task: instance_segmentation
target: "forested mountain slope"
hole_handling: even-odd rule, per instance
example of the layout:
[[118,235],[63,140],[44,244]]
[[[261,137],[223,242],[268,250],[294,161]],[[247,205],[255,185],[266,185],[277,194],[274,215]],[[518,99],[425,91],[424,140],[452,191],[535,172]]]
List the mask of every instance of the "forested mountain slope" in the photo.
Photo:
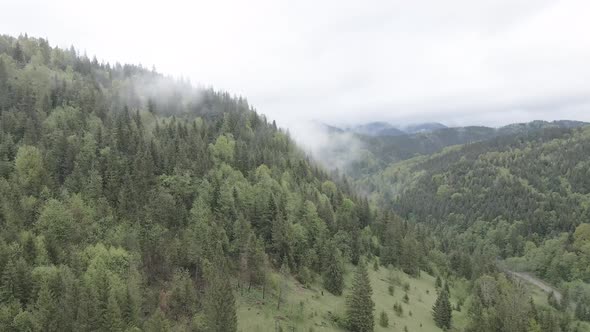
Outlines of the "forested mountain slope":
[[[588,195],[590,191],[590,127],[577,130],[544,130],[521,136],[515,136],[469,145],[425,160],[412,167],[412,171],[424,171],[425,175],[402,193],[396,205],[403,215],[412,215],[425,221],[431,216],[438,220],[451,214],[466,221],[502,219],[523,221],[527,237],[535,233],[543,237],[565,231],[573,231],[578,224],[590,218]],[[426,201],[430,204],[414,204],[420,201]]]
[[[396,332],[404,329],[394,318],[422,327],[413,319],[412,307],[426,326],[479,331],[529,332],[532,326],[555,332],[577,329],[567,307],[557,309],[533,303],[526,288],[498,273],[486,242],[452,241],[458,233],[449,229],[442,235],[427,224],[404,221],[388,208],[372,210],[367,199],[356,195],[346,178],[332,178],[307,158],[286,133],[255,111],[244,99],[210,89],[196,88],[139,66],[102,63],[71,50],[51,47],[45,39],[0,36],[0,297],[0,331],[239,331],[243,325],[271,331],[312,317],[334,330],[373,331],[389,313]],[[421,171],[404,180],[419,189]],[[584,230],[574,233],[575,244],[584,248]],[[296,289],[298,304],[288,300],[288,289]],[[374,306],[382,310],[379,323],[374,314]],[[463,322],[451,323],[451,315],[463,317]],[[439,302],[433,311],[423,301]],[[458,315],[464,302],[470,311]],[[423,211],[412,214],[400,210],[412,219]],[[433,289],[411,289],[410,284]],[[414,280],[402,283],[400,275]],[[374,271],[366,272],[370,262]]]
[[528,123],[513,124],[497,128],[478,126],[454,127],[450,128],[434,126],[432,130],[414,132],[410,129],[397,135],[385,135],[365,134],[358,132],[353,135],[349,132],[330,130],[326,130],[332,138],[331,142],[338,142],[345,141],[345,145],[334,144],[325,148],[322,155],[340,162],[328,164],[343,165],[343,171],[353,178],[359,178],[372,175],[381,171],[391,165],[421,155],[430,155],[442,151],[445,147],[472,143],[489,140],[493,138],[527,133],[540,130],[560,128],[574,128],[584,126],[585,122],[575,121],[533,121]]
[[[590,126],[578,128],[545,128],[450,148],[434,155],[415,158],[393,165],[381,172],[357,182],[379,205],[391,207],[403,217],[416,222],[425,224],[439,236],[443,250],[451,255],[451,263],[460,271],[465,253],[471,256],[483,254],[500,259],[510,258],[506,262],[515,268],[530,271],[563,288],[568,296],[565,301],[573,300],[578,303],[579,317],[589,317],[584,313],[590,300],[590,273],[589,267],[590,250]],[[469,270],[460,272],[469,275]]]
[[355,198],[345,186],[333,182],[305,156],[285,133],[253,110],[244,99],[207,89],[195,89],[185,82],[176,81],[138,66],[100,63],[70,50],[55,49],[42,39],[1,36],[0,41],[0,161],[0,330],[112,331],[136,328],[151,331],[165,330],[165,326],[183,330],[236,331],[233,287],[266,287],[268,274],[275,269],[296,277],[303,285],[317,279],[331,266],[335,292],[342,293],[343,263],[355,262],[371,249],[373,235],[367,227],[372,217],[366,200]]

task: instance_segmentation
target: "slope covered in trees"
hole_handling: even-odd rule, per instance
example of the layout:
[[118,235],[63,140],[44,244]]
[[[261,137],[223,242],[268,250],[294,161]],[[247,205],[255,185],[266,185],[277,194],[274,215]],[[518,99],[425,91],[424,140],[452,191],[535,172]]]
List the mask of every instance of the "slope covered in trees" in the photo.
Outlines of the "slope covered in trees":
[[[23,327],[45,331],[125,330],[132,327],[155,332],[168,328],[219,331],[236,331],[235,288],[265,288],[269,270],[283,268],[305,285],[327,273],[333,279],[331,291],[342,292],[337,275],[346,261],[356,263],[360,256],[375,250],[369,225],[373,216],[366,200],[355,198],[346,186],[332,181],[299,150],[289,136],[253,110],[244,99],[208,89],[195,89],[186,82],[173,80],[139,66],[100,63],[74,51],[55,48],[42,39],[1,36],[0,41],[0,251],[0,330],[6,331]],[[327,268],[336,256],[338,265]]]
[[566,232],[573,233],[578,225],[588,221],[590,217],[588,193],[590,189],[588,179],[590,143],[590,127],[571,130],[565,129],[545,130],[521,136],[508,136],[500,139],[467,145],[432,157],[407,164],[411,171],[421,175],[406,185],[393,204],[402,215],[423,222],[447,225],[465,229],[482,224],[513,228],[502,233],[511,233],[510,238],[498,239],[499,256],[506,257],[522,254],[525,246],[524,240],[539,241]]
[[356,131],[351,128],[347,131],[326,125],[320,126],[330,138],[329,143],[321,151],[321,159],[325,159],[327,164],[331,167],[335,165],[341,168],[348,175],[356,179],[367,177],[382,171],[393,163],[397,163],[418,156],[427,156],[441,151],[446,147],[485,141],[498,137],[502,137],[548,129],[565,128],[575,128],[585,126],[584,122],[563,120],[550,122],[544,121],[534,121],[527,123],[513,124],[498,128],[479,126],[453,127],[449,128],[435,124],[425,124],[414,128],[429,128],[425,130],[412,131],[412,127],[395,135],[378,135],[373,132],[383,127],[389,128],[391,125],[381,123],[369,124],[361,127],[373,128],[372,131]]
[[392,165],[383,171],[356,183],[372,194],[373,200],[382,206],[391,207],[404,218],[427,226],[438,238],[438,248],[449,256],[449,268],[469,278],[477,266],[474,261],[486,256],[488,261],[506,259],[507,264],[513,268],[530,271],[560,287],[566,293],[564,307],[585,308],[590,298],[589,250],[590,196],[590,127],[572,128],[544,128],[450,148],[429,157],[419,157]]
[[[351,288],[349,270],[364,259],[378,271],[399,269],[419,281],[421,271],[450,280],[467,277],[484,290],[467,298],[475,310],[469,323],[477,331],[479,312],[495,314],[490,320],[507,318],[502,306],[515,302],[507,294],[517,285],[497,274],[486,243],[473,250],[468,239],[436,234],[429,223],[409,223],[392,212],[389,205],[374,211],[366,198],[356,196],[346,178],[332,178],[306,157],[285,132],[254,110],[246,100],[210,89],[194,88],[187,82],[170,79],[140,66],[101,63],[76,52],[52,47],[44,39],[0,36],[0,310],[0,331],[239,331],[238,306],[253,298],[280,311],[289,306],[288,289],[294,277],[298,287],[321,287],[349,304],[339,312],[329,312],[332,308],[319,309],[338,318],[331,323],[335,330],[379,330],[372,302],[383,312],[394,304],[372,301],[393,296],[394,278],[388,281],[390,294],[370,294],[375,282],[384,283],[362,265]],[[528,303],[513,320],[518,327],[554,326],[563,315],[550,308],[536,317]],[[576,250],[586,250],[587,232],[582,227],[573,234]],[[408,294],[423,294],[404,283],[404,305],[396,303],[398,310],[413,303]],[[419,189],[424,169],[403,181]],[[414,214],[399,209],[412,220],[420,221],[418,208]],[[587,307],[579,306],[579,317],[587,317]],[[566,320],[557,331],[567,331],[571,324]],[[392,313],[389,326],[397,326]],[[385,190],[375,185],[376,195]]]

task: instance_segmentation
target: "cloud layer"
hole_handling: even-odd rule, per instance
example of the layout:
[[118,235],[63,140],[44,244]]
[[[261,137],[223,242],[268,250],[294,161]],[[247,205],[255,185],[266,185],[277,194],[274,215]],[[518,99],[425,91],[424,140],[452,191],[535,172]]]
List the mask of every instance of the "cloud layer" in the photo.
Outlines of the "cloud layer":
[[191,78],[192,83],[209,85],[245,96],[262,112],[288,126],[297,120],[317,120],[337,124],[383,120],[397,122],[439,121],[450,125],[471,124],[497,125],[535,119],[570,119],[590,120],[590,38],[586,35],[590,28],[590,2],[583,0],[548,1],[543,0],[355,1],[342,0],[312,1],[255,0],[249,1],[104,1],[87,5],[75,0],[21,0],[4,4],[0,20],[0,32],[12,34],[26,33],[49,38],[50,42],[63,46],[75,45],[81,50],[105,60],[155,65],[160,72]]

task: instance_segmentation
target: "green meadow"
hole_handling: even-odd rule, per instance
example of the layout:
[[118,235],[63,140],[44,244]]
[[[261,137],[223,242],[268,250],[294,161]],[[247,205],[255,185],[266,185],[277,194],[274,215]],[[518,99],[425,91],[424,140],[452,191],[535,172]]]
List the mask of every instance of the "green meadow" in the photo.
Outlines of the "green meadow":
[[[344,319],[346,297],[352,275],[350,265],[346,278],[346,287],[343,296],[335,296],[324,290],[319,282],[307,288],[291,278],[286,279],[274,274],[265,294],[265,299],[262,299],[262,290],[253,288],[248,292],[246,288],[238,292],[237,298],[238,306],[238,326],[240,331],[344,331],[340,324]],[[375,331],[421,331],[426,332],[442,330],[434,325],[431,311],[437,295],[434,276],[422,272],[419,278],[413,278],[398,270],[390,270],[382,267],[376,272],[370,265],[369,270],[375,305]],[[462,282],[455,282],[451,287],[451,301],[455,309],[458,300],[468,295]],[[458,328],[463,327],[466,322],[466,305],[460,312],[453,310],[453,325]],[[379,320],[381,311],[386,311],[389,321],[389,327],[380,327]],[[277,290],[280,283],[283,288],[283,301],[278,309]],[[392,307],[397,303],[401,305],[403,312],[397,314]],[[394,288],[392,296],[388,288],[391,284]],[[408,296],[407,304],[403,299],[406,292]]]

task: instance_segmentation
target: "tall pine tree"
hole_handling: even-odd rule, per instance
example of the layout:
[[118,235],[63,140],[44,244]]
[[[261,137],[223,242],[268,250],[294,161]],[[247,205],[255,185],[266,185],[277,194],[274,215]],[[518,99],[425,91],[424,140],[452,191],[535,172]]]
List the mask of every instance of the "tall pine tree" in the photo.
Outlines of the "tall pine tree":
[[343,290],[344,284],[344,265],[342,261],[342,257],[339,250],[333,243],[329,244],[327,249],[328,251],[327,259],[325,263],[324,286],[328,291],[335,295],[341,295]]
[[364,262],[360,262],[357,267],[352,287],[351,293],[347,299],[347,304],[346,317],[349,329],[354,332],[369,332],[374,330],[374,303],[372,299],[372,291],[366,265]]
[[113,292],[111,292],[109,296],[107,306],[107,310],[105,314],[106,322],[105,320],[106,326],[106,330],[115,332],[123,330],[124,325],[119,304],[118,303]]
[[446,330],[450,328],[452,315],[452,310],[448,292],[446,290],[442,290],[439,294],[437,299],[433,307],[433,317],[436,325],[442,329]]
[[209,284],[207,288],[205,300],[205,312],[207,319],[207,323],[208,331],[213,332],[233,332],[237,331],[237,325],[236,306],[229,275],[226,270],[223,258],[219,258],[219,262],[213,267],[214,271],[211,272],[209,278]]
[[44,281],[41,285],[35,306],[36,319],[41,329],[41,330],[49,332],[53,331],[57,331],[57,323],[55,319],[58,308],[54,295],[50,290],[48,282]]

